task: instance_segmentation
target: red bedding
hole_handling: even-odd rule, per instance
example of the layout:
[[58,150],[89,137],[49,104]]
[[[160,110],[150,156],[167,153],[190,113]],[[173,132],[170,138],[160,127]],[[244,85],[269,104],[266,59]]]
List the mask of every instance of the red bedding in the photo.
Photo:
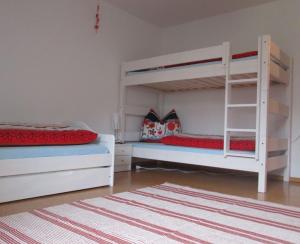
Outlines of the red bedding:
[[[180,134],[182,135],[177,135],[169,136],[162,138],[161,142],[164,144],[169,145],[181,146],[192,147],[200,148],[215,149],[223,149],[223,145],[224,141],[222,137],[214,136],[213,137],[207,136],[202,136],[184,135]],[[232,150],[251,151],[255,151],[255,140],[250,139],[238,138],[233,138],[230,142],[230,149]]]
[[35,125],[15,123],[2,123],[0,126],[0,146],[23,146],[58,145],[65,145],[86,144],[91,142],[97,139],[97,133],[79,127],[75,127],[71,125]]

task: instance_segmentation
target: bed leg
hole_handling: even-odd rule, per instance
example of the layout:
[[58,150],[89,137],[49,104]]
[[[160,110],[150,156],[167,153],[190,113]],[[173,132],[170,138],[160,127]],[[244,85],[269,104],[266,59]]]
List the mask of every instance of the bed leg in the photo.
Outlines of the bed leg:
[[114,184],[114,164],[115,158],[114,160],[115,154],[115,139],[114,135],[105,134],[101,134],[100,143],[104,145],[108,148],[112,158],[111,159],[111,164],[112,162],[110,169],[109,181],[108,185],[111,186],[115,185]]
[[288,166],[286,166],[286,168],[284,170],[283,178],[284,182],[289,182],[290,180],[290,170]]
[[263,193],[265,193],[267,188],[267,171],[263,169],[261,169],[258,174],[258,192]]

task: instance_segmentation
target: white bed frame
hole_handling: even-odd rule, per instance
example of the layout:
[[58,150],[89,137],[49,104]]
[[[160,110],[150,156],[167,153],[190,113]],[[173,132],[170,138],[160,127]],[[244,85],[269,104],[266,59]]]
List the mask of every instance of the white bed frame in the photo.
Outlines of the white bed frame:
[[[121,136],[123,141],[133,141],[139,139],[139,131],[128,131],[126,121],[128,116],[144,116],[149,110],[149,106],[133,105],[127,105],[127,92],[129,88],[137,86],[158,94],[157,110],[162,112],[164,105],[164,95],[168,92],[186,91],[196,89],[224,88],[225,95],[224,144],[224,155],[203,154],[187,152],[164,151],[137,147],[133,147],[133,157],[168,161],[252,172],[258,173],[258,192],[266,192],[267,180],[267,173],[279,169],[284,169],[284,181],[289,181],[290,171],[290,147],[292,91],[291,77],[291,58],[287,55],[272,41],[270,36],[265,35],[258,38],[258,56],[254,59],[243,59],[231,62],[230,43],[226,42],[221,45],[189,51],[160,56],[136,61],[122,63],[120,98]],[[229,128],[230,115],[229,110],[236,108],[250,108],[256,109],[256,128],[252,129],[246,128],[241,129],[235,128]],[[230,136],[234,133],[249,133],[256,137],[256,150],[254,154],[234,151],[229,150]],[[247,87],[257,85],[257,101],[253,104],[231,104],[231,93],[232,87]],[[284,138],[276,138],[268,133],[270,113],[276,116],[284,118]],[[275,100],[270,97],[270,90],[272,84],[282,84],[282,92],[286,92],[288,100],[287,105]],[[163,68],[168,65],[180,64],[202,60],[207,60],[222,57],[222,62],[205,65],[186,65],[176,69]],[[134,72],[132,71],[151,69],[153,70],[148,72]]]
[[114,150],[115,144],[113,135],[109,135],[101,134],[100,143],[108,148],[109,153],[103,154],[84,155],[64,156],[43,157],[37,158],[11,159],[6,159],[0,160],[0,203],[29,198],[65,192],[110,185],[108,186],[113,186],[114,176]]

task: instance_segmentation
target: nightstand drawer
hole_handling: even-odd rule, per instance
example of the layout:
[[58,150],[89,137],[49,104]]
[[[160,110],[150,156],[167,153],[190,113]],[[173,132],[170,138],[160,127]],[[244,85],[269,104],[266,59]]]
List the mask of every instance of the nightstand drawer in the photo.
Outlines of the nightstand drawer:
[[115,158],[115,164],[116,166],[121,165],[131,165],[131,156],[124,156],[116,155]]
[[121,145],[116,145],[115,149],[115,153],[116,155],[120,155],[131,156],[132,154],[132,147],[131,145],[119,144]]

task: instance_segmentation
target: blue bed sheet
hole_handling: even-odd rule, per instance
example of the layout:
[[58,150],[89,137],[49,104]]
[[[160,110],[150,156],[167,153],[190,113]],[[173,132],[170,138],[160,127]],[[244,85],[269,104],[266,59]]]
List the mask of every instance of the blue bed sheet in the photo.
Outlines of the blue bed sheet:
[[73,145],[51,146],[30,146],[8,147],[0,147],[0,159],[11,159],[32,158],[42,157],[61,156],[84,155],[97,154],[102,154],[109,153],[109,150],[105,146],[100,144],[98,140],[96,142],[88,144],[78,145]]

